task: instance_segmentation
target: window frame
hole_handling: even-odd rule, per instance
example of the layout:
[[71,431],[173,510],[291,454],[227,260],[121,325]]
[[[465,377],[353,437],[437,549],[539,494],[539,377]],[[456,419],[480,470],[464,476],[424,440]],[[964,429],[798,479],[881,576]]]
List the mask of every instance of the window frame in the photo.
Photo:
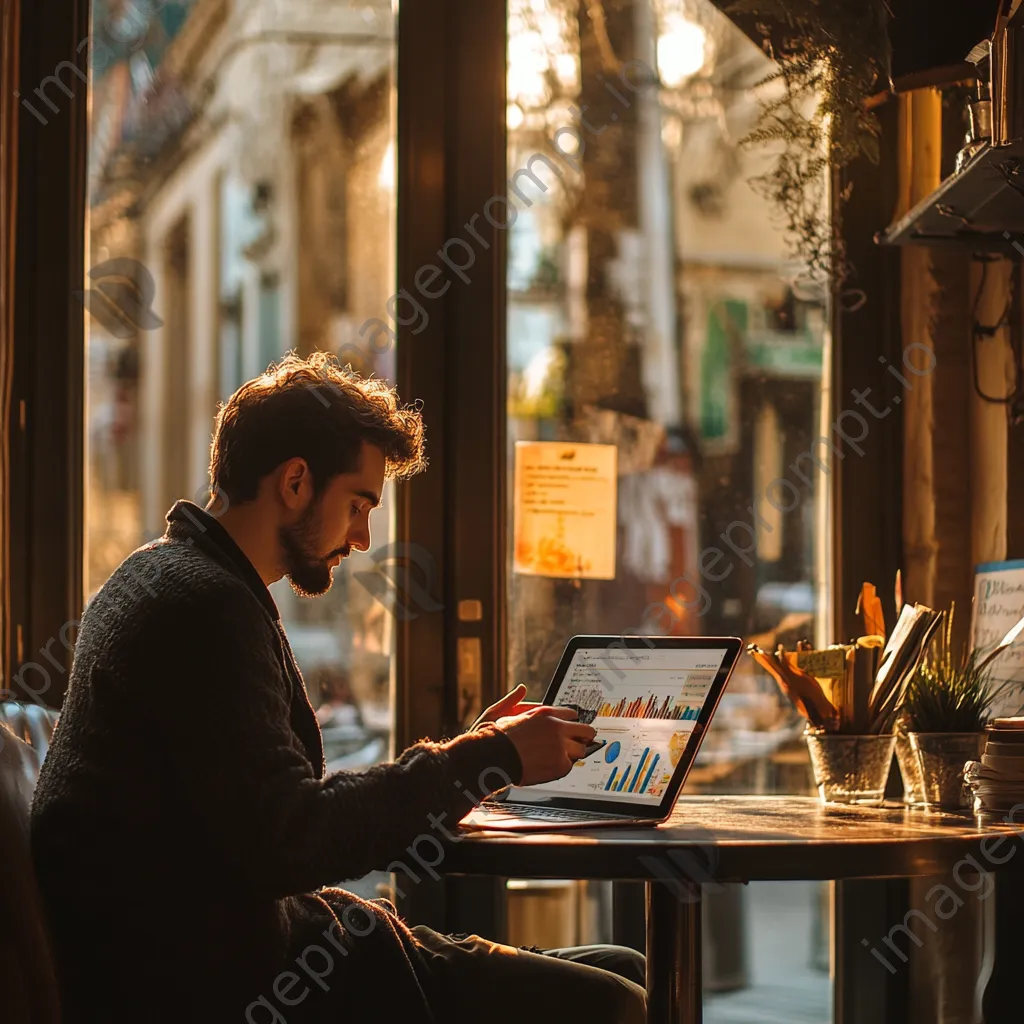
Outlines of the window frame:
[[[20,697],[58,708],[65,692],[71,659],[71,637],[81,613],[83,568],[83,506],[85,309],[79,296],[85,286],[86,169],[88,91],[82,78],[87,77],[90,6],[87,0],[37,0],[21,7],[17,173],[14,315],[14,370],[10,421],[6,424],[10,448],[10,614],[12,641],[5,653],[5,677]],[[60,73],[63,91],[56,94],[51,76]],[[36,113],[28,108],[26,97],[33,97]],[[49,116],[36,117],[45,102]],[[31,689],[19,684],[19,675]]]
[[[85,280],[87,93],[71,78],[72,97],[44,125],[23,106],[19,108],[17,227],[15,267],[15,369],[9,433],[11,453],[11,642],[5,674],[50,647],[56,678],[45,700],[59,706],[71,653],[55,639],[81,612],[83,563],[85,315],[79,293]],[[456,726],[457,639],[462,634],[482,639],[483,703],[503,689],[506,599],[505,360],[505,240],[491,227],[491,248],[478,252],[472,285],[452,288],[434,306],[424,331],[398,326],[397,375],[402,396],[422,398],[431,423],[431,472],[397,488],[399,538],[426,547],[440,566],[446,626],[440,633],[429,618],[408,619],[399,631],[398,742],[452,731]],[[408,0],[398,20],[398,284],[406,287],[492,195],[505,192],[505,8],[462,1]],[[871,437],[874,458],[837,460],[832,473],[834,630],[839,636],[853,631],[853,598],[844,582],[853,570],[885,581],[901,560],[901,414],[878,423]],[[860,219],[850,206],[843,221],[847,245],[861,249],[860,284],[871,297],[863,312],[846,311],[842,294],[833,297],[831,387],[836,396],[866,377],[880,355],[892,356],[899,346],[897,264],[856,234]],[[90,6],[85,0],[40,0],[22,12],[19,77],[22,97],[29,94],[88,38]],[[459,623],[456,608],[463,599],[481,599],[486,609],[480,624]],[[873,186],[893,180],[894,169],[856,171]],[[891,513],[879,524],[870,495],[886,493]],[[865,329],[867,318],[885,329]],[[408,675],[415,660],[417,684]]]

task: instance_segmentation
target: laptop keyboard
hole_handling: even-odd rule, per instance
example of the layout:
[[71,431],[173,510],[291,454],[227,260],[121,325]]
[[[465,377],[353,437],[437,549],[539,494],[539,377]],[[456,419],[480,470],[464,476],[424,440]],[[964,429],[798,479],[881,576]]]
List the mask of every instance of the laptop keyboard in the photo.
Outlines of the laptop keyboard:
[[615,816],[605,813],[559,808],[549,808],[530,805],[509,804],[505,803],[499,806],[491,805],[485,805],[488,815],[494,817],[523,818],[557,821],[580,821],[606,819]]

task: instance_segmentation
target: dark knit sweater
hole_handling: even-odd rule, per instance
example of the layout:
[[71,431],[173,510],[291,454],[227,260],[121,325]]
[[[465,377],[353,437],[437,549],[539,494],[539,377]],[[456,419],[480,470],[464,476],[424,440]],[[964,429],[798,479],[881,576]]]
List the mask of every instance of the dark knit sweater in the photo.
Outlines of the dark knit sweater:
[[[67,697],[36,791],[32,817],[33,854],[52,929],[68,1021],[109,1024],[159,1022],[334,1022],[378,1019],[408,1022],[433,1020],[417,947],[386,903],[368,903],[331,885],[401,861],[420,872],[408,851],[421,835],[446,842],[445,833],[473,806],[463,789],[497,788],[522,776],[518,754],[510,740],[490,725],[443,744],[419,742],[393,762],[362,771],[325,774],[322,738],[269,592],[246,557],[216,520],[189,502],[176,503],[163,538],[132,553],[90,602],[81,623]],[[432,839],[418,846],[427,862],[437,857]]]

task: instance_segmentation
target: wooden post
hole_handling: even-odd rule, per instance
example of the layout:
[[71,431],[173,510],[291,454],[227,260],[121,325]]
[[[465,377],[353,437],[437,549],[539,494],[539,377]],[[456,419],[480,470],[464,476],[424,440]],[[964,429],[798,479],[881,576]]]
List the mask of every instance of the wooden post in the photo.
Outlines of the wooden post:
[[[1007,554],[1008,466],[1008,434],[1006,405],[986,401],[972,388],[970,403],[970,443],[971,551],[973,564],[1004,560]],[[975,330],[996,327],[1007,319],[1013,264],[1009,259],[999,258],[989,262],[987,257],[980,257],[971,263],[971,295],[976,297]],[[1014,384],[1013,357],[1009,341],[1010,328],[1008,324],[999,328],[993,336],[980,335],[974,342],[978,390],[991,397],[1006,397]]]
[[[919,371],[935,360],[927,357],[926,349],[934,353],[934,315],[937,291],[932,271],[932,255],[926,247],[908,246],[902,251],[902,328],[905,366],[897,368],[911,384],[905,389],[904,480],[903,528],[905,568],[904,591],[905,599],[929,604],[934,602],[937,560],[936,521],[933,462],[933,382],[931,373],[911,373],[908,364]],[[942,105],[939,91],[925,88],[899,97],[902,153],[900,164],[900,216],[936,189],[941,180]]]

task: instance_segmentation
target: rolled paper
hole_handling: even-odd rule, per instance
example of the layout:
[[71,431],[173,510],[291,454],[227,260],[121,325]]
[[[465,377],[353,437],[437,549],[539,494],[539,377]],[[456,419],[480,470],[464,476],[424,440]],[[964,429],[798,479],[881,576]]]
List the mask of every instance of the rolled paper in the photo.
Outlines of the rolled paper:
[[817,718],[821,720],[823,727],[832,731],[836,730],[840,723],[838,711],[832,703],[828,700],[816,679],[789,661],[783,646],[779,645],[776,654],[776,659],[792,693],[796,694],[808,708],[812,708]]
[[826,728],[826,720],[818,711],[814,705],[806,700],[802,694],[795,692],[791,686],[789,679],[776,656],[759,648],[754,643],[748,646],[747,651],[766,672],[773,677],[786,698],[793,704],[798,712],[808,721],[817,728]]
[[886,633],[883,609],[881,601],[873,584],[866,582],[862,584],[861,593],[858,600],[857,613],[861,614],[866,635],[871,635],[885,637]]

